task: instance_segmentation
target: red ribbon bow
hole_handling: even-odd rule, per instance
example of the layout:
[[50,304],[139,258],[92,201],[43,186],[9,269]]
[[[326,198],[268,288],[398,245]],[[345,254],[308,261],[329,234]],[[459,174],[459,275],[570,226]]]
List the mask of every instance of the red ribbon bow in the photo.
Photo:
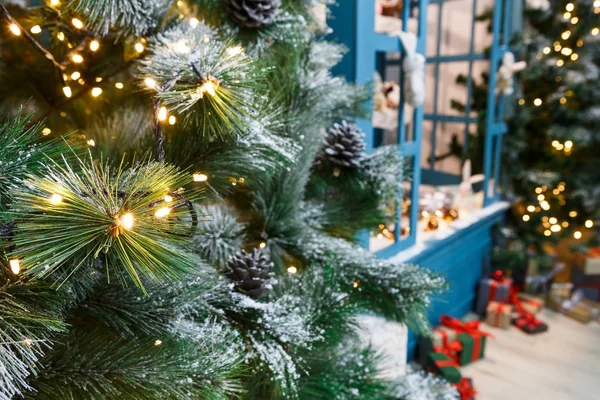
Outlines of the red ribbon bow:
[[462,378],[460,382],[456,384],[455,385],[455,386],[457,390],[460,395],[461,400],[469,400],[474,399],[477,394],[477,393],[471,383],[471,380],[467,378]]
[[436,353],[442,353],[446,355],[458,366],[458,352],[462,351],[463,345],[457,340],[455,340],[450,343],[448,343],[441,347],[435,346],[433,348]]
[[516,325],[520,328],[527,326],[531,329],[535,329],[541,322],[540,320],[536,319],[534,315],[529,313],[523,313],[525,314],[521,314],[520,318],[516,321]]
[[466,333],[472,336],[475,335],[480,335],[484,336],[493,337],[493,335],[488,332],[483,331],[479,329],[480,321],[476,320],[465,323],[461,322],[459,319],[444,315],[440,317],[441,324],[455,330],[457,334]]

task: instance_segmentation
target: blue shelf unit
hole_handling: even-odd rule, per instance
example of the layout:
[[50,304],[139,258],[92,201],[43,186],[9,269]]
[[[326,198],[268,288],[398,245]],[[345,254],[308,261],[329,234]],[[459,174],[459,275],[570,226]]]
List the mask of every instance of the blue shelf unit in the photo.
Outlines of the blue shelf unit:
[[[490,37],[491,45],[484,51],[476,52],[474,42],[476,34],[475,26],[479,0],[472,0],[472,23],[467,53],[447,55],[440,53],[443,32],[442,23],[443,14],[458,2],[450,0],[406,0],[402,13],[402,29],[406,31],[411,18],[411,31],[417,35],[417,53],[426,54],[428,15],[430,10],[436,25],[435,52],[427,58],[427,65],[434,70],[433,86],[433,111],[425,115],[423,107],[415,108],[410,125],[405,124],[403,76],[401,70],[399,83],[401,92],[398,120],[397,144],[403,156],[410,160],[411,174],[409,235],[400,237],[400,215],[396,221],[394,244],[376,252],[380,258],[396,258],[416,244],[417,225],[419,213],[419,187],[422,182],[435,185],[460,183],[460,177],[429,168],[422,168],[423,121],[430,121],[434,143],[438,124],[445,122],[461,123],[464,127],[463,152],[467,149],[470,129],[478,122],[470,107],[473,91],[473,65],[477,62],[488,62],[489,88],[487,95],[483,162],[484,182],[484,207],[491,207],[500,200],[499,185],[502,138],[507,129],[503,119],[510,100],[496,90],[496,73],[505,52],[509,50],[509,40],[513,33],[520,28],[522,0],[496,0],[489,5],[493,8]],[[487,213],[477,222],[434,244],[404,260],[416,263],[444,275],[450,283],[451,290],[433,299],[429,315],[432,323],[436,324],[443,313],[460,318],[472,310],[476,288],[485,267],[489,262],[492,242],[491,228],[503,220],[505,207],[495,207],[493,213]],[[375,32],[375,0],[343,0],[333,9],[329,21],[333,39],[345,45],[349,51],[333,72],[359,84],[372,84],[376,70],[385,78],[385,66],[394,63],[401,69],[403,48],[399,38]],[[445,115],[438,110],[438,93],[444,82],[440,82],[440,68],[456,62],[468,63],[466,109],[463,115]],[[372,150],[379,142],[379,133],[370,120],[362,119],[357,122],[366,134],[368,150]],[[409,358],[413,356],[415,344],[414,335],[409,338]],[[400,53],[400,57],[385,57],[390,52]],[[368,233],[360,239],[368,247]],[[433,144],[431,157],[435,157],[435,148]]]

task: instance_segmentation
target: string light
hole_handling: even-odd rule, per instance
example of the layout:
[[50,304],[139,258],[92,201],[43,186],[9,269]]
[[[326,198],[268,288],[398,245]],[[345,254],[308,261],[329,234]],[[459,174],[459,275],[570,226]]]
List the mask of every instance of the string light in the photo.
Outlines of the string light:
[[176,117],[174,115],[170,115],[172,116],[169,116],[168,121],[170,125],[174,125],[176,122]]
[[550,219],[549,217],[549,223],[551,224],[555,224],[557,223],[557,219],[555,217],[551,217]]
[[358,287],[360,283],[360,281],[358,280],[354,282],[353,281],[353,286],[354,288],[358,288]]
[[98,50],[100,46],[100,43],[96,40],[94,40],[90,42],[89,46],[90,50],[94,52]]
[[562,227],[567,228],[569,225],[568,221],[565,221],[561,223]]
[[594,36],[598,35],[599,31],[600,33],[600,28],[596,27],[595,27],[591,30],[591,34]]
[[42,129],[42,135],[45,136],[49,135],[51,133],[51,129],[47,127],[46,127]]
[[576,217],[577,217],[578,214],[577,211],[570,211],[569,214],[569,216],[573,218]]
[[73,18],[71,21],[72,25],[77,29],[82,29],[84,26],[83,22],[77,18]]
[[549,236],[551,235],[551,231],[549,230],[545,230],[544,233],[545,236]]
[[18,25],[17,25],[13,23],[9,26],[9,30],[16,36],[20,36],[21,34],[21,30]]
[[562,103],[563,105],[566,104],[567,100],[565,97],[561,97],[559,101],[561,105]]
[[55,205],[62,203],[63,199],[63,197],[59,194],[52,194],[52,196],[50,198],[50,202]]
[[157,87],[156,81],[154,79],[150,78],[145,78],[144,83],[147,87],[154,89]]
[[20,261],[19,259],[11,259],[9,262],[10,267],[12,272],[16,275],[19,274],[21,268]]
[[25,338],[23,341],[24,344],[28,347],[32,347],[33,345],[33,340],[29,338]]
[[190,21],[190,25],[192,28],[196,28],[199,24],[199,20],[196,18],[191,18]]
[[64,88],[63,86],[63,92],[66,97],[69,98],[72,96],[72,91],[70,87],[69,86],[65,86]]
[[96,77],[95,80],[95,82],[99,83],[102,82],[103,78],[102,80],[102,77]]
[[78,72],[76,71],[71,74],[71,79],[74,80],[78,80],[81,76],[82,75]]
[[58,0],[52,0],[50,1],[51,5],[56,6],[60,5],[60,1]]
[[38,25],[34,25],[30,30],[31,33],[34,34],[38,34],[42,32],[42,30],[40,26]]
[[172,196],[167,194],[167,195],[164,196],[164,201],[168,203],[173,201],[173,197]]
[[564,65],[564,61],[562,60],[557,60],[556,64],[560,67]]
[[526,222],[530,220],[530,216],[526,214],[524,216],[523,214],[522,220]]
[[571,32],[567,30],[568,31],[564,31],[561,35],[561,37],[563,40],[567,40],[570,37],[571,33]]
[[546,197],[542,194],[541,194],[537,196],[538,201],[543,201],[545,198]]
[[73,54],[72,57],[73,62],[78,63],[82,63],[84,59],[83,58],[82,56],[78,54]]
[[576,42],[576,46],[578,47],[582,47],[584,43],[583,40],[584,39],[580,39]]
[[571,13],[567,12],[566,11],[563,15],[563,18],[566,20],[570,18],[571,17]]
[[582,235],[583,234],[579,231],[575,231],[573,234],[574,238],[577,240],[581,239]]
[[571,54],[572,54],[572,50],[570,48],[566,47],[564,47],[561,51],[562,54],[568,56]]
[[159,346],[163,343],[162,340],[158,339],[156,340],[155,340],[154,344],[155,346]]
[[564,145],[566,149],[571,149],[573,146],[573,142],[569,140],[565,142]]
[[556,233],[561,231],[562,228],[558,225],[552,225],[550,229],[551,231]]
[[124,88],[124,84],[121,82],[117,82],[116,81],[115,86],[118,89],[122,89]]
[[570,24],[577,24],[578,20],[578,19],[577,17],[573,17],[570,22],[572,23]]
[[228,47],[227,52],[230,57],[233,57],[242,53],[243,52],[243,48],[240,46],[234,46],[236,47],[229,48]]
[[208,176],[202,173],[196,173],[194,174],[193,175],[193,180],[196,182],[203,182],[208,180]]
[[585,227],[588,228],[592,228],[593,226],[594,225],[592,220],[586,220],[585,223]]
[[600,7],[600,0],[595,0],[593,4],[594,7]]
[[548,202],[546,201],[544,201],[540,203],[541,208],[545,210],[546,211],[550,209],[550,206]]
[[132,213],[126,213],[120,217],[119,220],[120,226],[127,230],[131,230],[133,226],[134,222],[134,217]]
[[531,205],[530,204],[527,208],[527,211],[530,212],[534,212],[535,210],[535,206]]
[[266,248],[266,243],[264,242],[262,242],[259,244],[259,248],[263,249]]
[[201,93],[204,93],[205,92],[212,96],[214,96],[216,93],[216,87],[214,83],[210,80],[208,80],[201,85],[199,89]]
[[543,53],[545,54],[549,54],[551,51],[550,47],[546,47],[543,49]]
[[288,273],[292,274],[296,274],[297,272],[297,268],[295,266],[291,266],[287,268]]
[[563,47],[559,44],[557,44],[554,46],[554,50],[557,52],[559,52],[562,48]]
[[536,98],[533,103],[534,103],[535,106],[541,106],[542,104],[542,100],[538,98]]
[[523,105],[525,104],[525,100],[523,99],[519,99],[518,103],[519,105]]
[[144,52],[145,48],[144,44],[140,42],[137,42],[134,46],[135,50],[139,53],[140,53]]
[[101,95],[102,93],[102,89],[98,87],[94,87],[91,92],[91,93],[93,97],[97,97]]
[[89,146],[94,147],[95,147],[96,144],[94,140],[92,139],[90,139],[86,142]]
[[162,106],[164,107],[160,107],[158,112],[157,117],[159,121],[165,121],[167,118],[167,111],[166,107]]
[[565,8],[566,10],[570,12],[574,10],[574,4],[572,3],[568,3]]
[[155,216],[158,218],[161,218],[167,216],[171,211],[171,209],[170,208],[165,206],[159,209],[155,212]]

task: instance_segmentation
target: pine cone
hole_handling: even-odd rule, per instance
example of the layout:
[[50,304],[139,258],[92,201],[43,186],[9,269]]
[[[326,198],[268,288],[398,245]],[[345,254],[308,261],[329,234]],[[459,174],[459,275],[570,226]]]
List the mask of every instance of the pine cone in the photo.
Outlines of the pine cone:
[[273,265],[258,249],[254,249],[251,255],[243,250],[236,253],[228,262],[226,276],[234,282],[234,286],[237,291],[255,299],[263,297],[272,287],[277,282],[274,278]]
[[325,137],[323,142],[324,146],[323,152],[326,158],[332,163],[341,166],[351,168],[358,168],[365,155],[366,144],[364,140],[365,135],[356,124],[344,121],[340,124],[336,123],[329,129],[328,133]]
[[275,19],[281,5],[281,0],[222,0],[226,9],[235,23],[244,28],[257,28],[271,24]]

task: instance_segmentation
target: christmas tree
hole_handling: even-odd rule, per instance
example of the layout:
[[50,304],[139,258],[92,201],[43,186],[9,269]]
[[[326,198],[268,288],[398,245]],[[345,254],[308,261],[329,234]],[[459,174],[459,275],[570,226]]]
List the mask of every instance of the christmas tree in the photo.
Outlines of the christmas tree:
[[518,42],[527,61],[527,67],[518,76],[520,92],[505,144],[505,155],[513,190],[518,200],[513,208],[513,225],[524,248],[532,246],[543,254],[545,245],[568,237],[580,242],[593,236],[594,220],[598,218],[600,185],[600,161],[594,151],[600,143],[600,134],[597,127],[600,122],[600,110],[597,99],[600,94],[600,41],[599,30],[600,2],[592,0],[578,1],[526,1],[525,17],[526,27]]
[[362,133],[351,121],[362,114],[368,88],[354,86],[329,73],[345,50],[319,37],[325,28],[313,10],[328,0],[49,0],[33,6],[0,2],[0,278],[0,398],[63,399],[331,399],[452,398],[456,393],[438,381],[412,372],[403,383],[381,379],[377,366],[379,355],[358,341],[355,318],[359,312],[374,313],[417,329],[427,327],[426,309],[430,296],[446,285],[441,278],[414,265],[399,265],[377,259],[354,242],[358,230],[372,229],[390,218],[386,205],[396,201],[402,180],[402,163],[396,147],[383,147],[366,154]]

